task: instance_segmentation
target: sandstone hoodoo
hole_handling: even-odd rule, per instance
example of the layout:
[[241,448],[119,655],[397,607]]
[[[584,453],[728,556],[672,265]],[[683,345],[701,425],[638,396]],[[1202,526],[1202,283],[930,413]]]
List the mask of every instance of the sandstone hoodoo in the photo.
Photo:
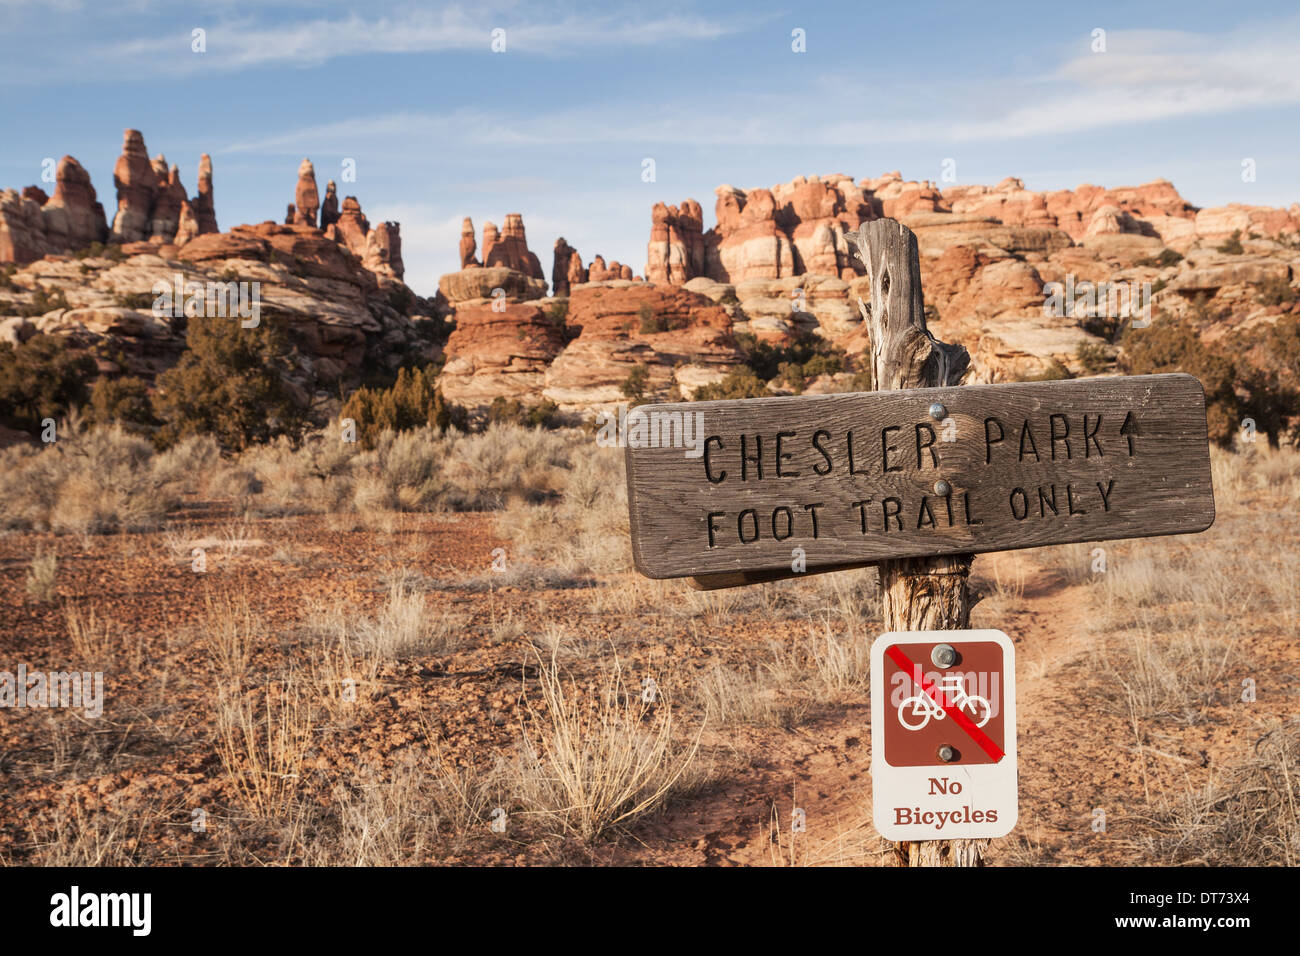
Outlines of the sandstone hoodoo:
[[[421,299],[404,286],[400,230],[394,221],[370,226],[355,197],[347,197],[326,229],[295,221],[305,213],[315,219],[314,172],[306,160],[286,224],[243,225],[220,234],[214,209],[211,158],[200,158],[197,195],[187,199],[178,168],[160,155],[149,161],[141,133],[128,129],[115,170],[118,203],[111,228],[85,169],[71,156],[59,162],[53,196],[36,187],[0,192],[0,261],[22,265],[6,271],[0,302],[0,340],[20,344],[38,333],[64,337],[76,346],[118,356],[97,361],[100,374],[130,374],[149,381],[174,364],[186,346],[186,311],[159,304],[159,289],[174,290],[173,304],[196,294],[220,315],[276,324],[290,332],[300,364],[285,375],[295,394],[310,402],[314,388],[322,401],[337,393],[336,383],[359,380],[363,368],[395,370],[400,363],[435,358],[439,348],[431,324],[418,327],[416,322],[437,316],[436,304]],[[338,201],[332,182],[320,210],[330,219]],[[250,313],[255,295],[258,315]]]
[[320,229],[326,230],[339,219],[339,202],[335,182],[331,179],[327,184],[325,197],[322,201],[320,217]]
[[506,215],[504,227],[499,233],[494,223],[485,222],[482,254],[484,267],[499,266],[523,273],[532,278],[546,280],[539,258],[528,249],[522,216],[516,213]]
[[481,265],[476,256],[477,244],[475,238],[473,223],[470,217],[464,217],[462,224],[461,237],[459,251],[461,269]]
[[295,224],[317,226],[317,215],[320,204],[313,165],[309,159],[303,158],[298,171],[298,181],[295,192]]

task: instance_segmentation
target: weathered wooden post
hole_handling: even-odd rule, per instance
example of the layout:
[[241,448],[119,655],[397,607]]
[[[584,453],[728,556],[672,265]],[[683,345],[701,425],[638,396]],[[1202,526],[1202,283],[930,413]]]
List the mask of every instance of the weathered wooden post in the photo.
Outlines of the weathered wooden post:
[[[891,218],[862,223],[857,234],[848,234],[867,268],[870,281],[870,304],[858,303],[870,330],[875,390],[884,391],[960,385],[969,367],[969,354],[963,346],[938,342],[927,329],[917,241],[911,230]],[[973,555],[951,555],[884,561],[878,564],[884,631],[924,631],[968,628],[971,604],[968,584]],[[988,840],[958,840],[895,843],[895,855],[901,866],[981,866]]]

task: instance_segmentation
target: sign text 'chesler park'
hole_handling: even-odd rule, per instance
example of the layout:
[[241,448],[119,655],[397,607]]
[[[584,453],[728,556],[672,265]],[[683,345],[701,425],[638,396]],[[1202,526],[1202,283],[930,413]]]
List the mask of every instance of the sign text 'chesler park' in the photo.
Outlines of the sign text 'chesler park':
[[1193,376],[1172,374],[645,406],[637,409],[626,452],[633,547],[637,568],[654,579],[740,571],[791,570],[793,556],[809,569],[914,556],[1002,550],[1072,542],[1202,531],[1214,522],[1203,389]]

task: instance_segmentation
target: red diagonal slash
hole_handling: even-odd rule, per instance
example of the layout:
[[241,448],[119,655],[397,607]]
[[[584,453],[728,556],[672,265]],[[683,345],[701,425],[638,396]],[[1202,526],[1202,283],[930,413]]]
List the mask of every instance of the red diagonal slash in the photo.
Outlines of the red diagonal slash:
[[995,742],[978,727],[974,723],[964,712],[948,703],[946,698],[933,683],[926,683],[919,666],[910,660],[900,649],[897,644],[887,648],[886,652],[898,667],[910,675],[913,683],[934,700],[955,723],[973,739],[990,758],[996,762],[1002,759],[1004,753]]

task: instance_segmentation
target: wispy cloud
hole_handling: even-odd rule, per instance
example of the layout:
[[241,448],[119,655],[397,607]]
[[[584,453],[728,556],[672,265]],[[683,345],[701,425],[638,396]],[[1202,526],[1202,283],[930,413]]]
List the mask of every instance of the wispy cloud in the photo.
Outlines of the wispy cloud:
[[[1300,103],[1300,72],[1294,68],[1294,50],[1300,46],[1300,21],[1290,20],[1261,29],[1212,36],[1174,31],[1112,31],[1105,54],[1087,52],[1065,59],[1058,68],[1027,78],[991,77],[945,100],[912,101],[904,89],[895,97],[880,97],[870,115],[851,115],[840,98],[813,99],[791,93],[719,88],[710,98],[708,110],[684,110],[673,104],[646,104],[635,110],[612,111],[604,101],[540,112],[519,112],[508,106],[362,116],[244,140],[227,147],[231,152],[300,153],[309,149],[345,153],[359,141],[391,141],[392,150],[415,149],[420,141],[439,142],[451,137],[464,147],[515,147],[572,144],[735,146],[787,146],[793,143],[846,147],[905,142],[970,142],[1046,136]],[[842,89],[863,83],[860,75],[832,78]]]
[[489,50],[494,40],[508,53],[553,57],[602,50],[655,46],[667,42],[713,40],[752,26],[753,18],[730,17],[726,22],[696,15],[634,15],[565,16],[531,20],[528,12],[473,10],[451,7],[438,11],[413,11],[371,18],[355,14],[334,18],[319,18],[303,22],[267,23],[251,16],[205,26],[207,51],[200,57],[177,54],[189,48],[189,37],[155,36],[107,45],[102,55],[108,62],[131,63],[146,57],[155,69],[173,74],[215,69],[234,70],[271,65],[317,66],[341,57],[375,54],[402,54]]

